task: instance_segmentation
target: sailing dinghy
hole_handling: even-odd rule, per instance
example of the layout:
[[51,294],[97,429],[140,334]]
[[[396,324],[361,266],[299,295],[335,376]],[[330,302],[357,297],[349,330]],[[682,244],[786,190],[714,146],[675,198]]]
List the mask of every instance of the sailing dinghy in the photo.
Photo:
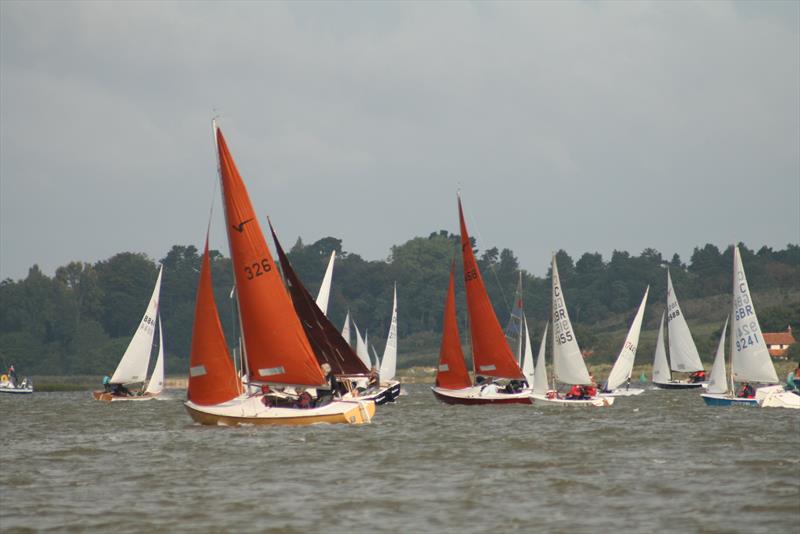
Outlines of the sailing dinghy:
[[[707,405],[719,406],[743,405],[800,409],[800,395],[787,391],[780,385],[774,385],[753,389],[752,383],[775,384],[779,382],[775,369],[763,338],[749,290],[738,246],[734,246],[733,285],[731,343],[731,383],[729,388],[724,372],[724,350],[725,328],[723,331],[715,360],[708,392],[701,396]],[[743,385],[737,392],[737,382]]]
[[[153,399],[162,392],[164,380],[164,343],[160,317],[158,311],[163,265],[159,270],[153,293],[140,323],[110,380],[110,387],[108,391],[93,391],[93,399],[103,401],[140,401]],[[155,331],[155,326],[157,318],[159,327],[159,346],[157,359],[150,380],[146,379]],[[137,384],[142,386],[137,393],[130,389]]]
[[[663,316],[660,328],[653,368],[653,384],[662,389],[690,389],[704,387],[708,384],[703,381],[704,375],[704,369],[687,323],[679,305],[673,286],[669,270],[667,270],[667,307],[665,314],[669,344],[669,360],[664,348],[663,325]],[[672,372],[691,373],[691,378],[684,380],[672,378]]]
[[[573,331],[562,290],[555,255],[553,255],[551,272],[552,280],[552,322],[554,386],[546,392],[540,392],[534,385],[533,399],[546,405],[607,407],[613,404],[615,397],[600,397],[597,393],[597,389],[588,371]],[[555,384],[557,382],[572,386],[569,394],[565,395],[560,394]],[[537,375],[540,370],[536,369]]]
[[632,396],[642,394],[645,389],[637,388],[630,388],[630,381],[643,319],[644,312],[649,291],[648,286],[629,330],[622,348],[612,368],[604,388],[600,395],[605,397],[610,396]]
[[[472,344],[473,367],[477,382],[457,389],[438,387],[433,388],[434,395],[443,402],[450,404],[531,404],[530,390],[520,387],[525,377],[510,349],[490,301],[477,264],[467,230],[459,197],[458,202],[462,256]],[[446,304],[445,313],[452,313],[452,321],[455,321],[455,305],[453,296],[452,311]],[[449,332],[445,329],[442,342],[443,348],[446,335],[452,336],[454,332]],[[494,381],[499,379],[510,381],[505,385],[498,385]],[[449,345],[455,345],[458,339],[448,339]],[[448,350],[455,354],[455,347],[451,346]],[[451,267],[451,288],[454,274]],[[450,319],[445,316],[445,328]]]
[[[266,388],[287,389],[294,386],[297,397],[296,402],[274,400],[272,396],[246,393],[218,402],[190,397],[184,405],[192,419],[202,424],[306,425],[316,423],[370,423],[375,410],[375,403],[370,401],[350,401],[334,399],[329,402],[304,403],[301,387],[327,388],[328,384],[274,262],[244,184],[220,129],[214,125],[228,239],[238,300],[242,343],[251,382]],[[226,349],[218,348],[225,342],[220,329],[216,336],[215,347],[197,343],[198,360],[205,358],[230,359]],[[195,335],[202,338],[203,314],[218,316],[216,306],[211,310],[200,311],[201,291],[210,292],[210,273],[207,284],[199,284],[193,336],[193,355]],[[191,366],[189,378],[229,381],[231,375],[219,374],[215,376],[209,366]],[[233,391],[229,385],[223,398],[229,397]],[[216,353],[210,355],[205,352],[214,350],[216,346]]]

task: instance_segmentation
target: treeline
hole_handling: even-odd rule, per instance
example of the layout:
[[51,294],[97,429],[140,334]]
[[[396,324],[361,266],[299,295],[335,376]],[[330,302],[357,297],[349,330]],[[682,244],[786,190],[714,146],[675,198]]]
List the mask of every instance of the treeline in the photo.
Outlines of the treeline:
[[[25,279],[0,281],[0,365],[14,364],[25,374],[99,374],[113,371],[143,313],[156,278],[158,263],[142,254],[126,252],[95,263],[73,262],[57,269],[52,279],[34,265]],[[310,292],[316,294],[331,252],[338,252],[328,316],[340,327],[348,310],[380,355],[390,319],[393,284],[397,283],[399,304],[399,366],[436,363],[445,294],[451,261],[455,261],[457,276],[457,302],[462,333],[466,338],[466,311],[458,236],[441,231],[393,247],[386,261],[365,261],[361,256],[342,250],[342,241],[329,236],[307,246],[299,238],[288,255]],[[608,261],[597,253],[585,253],[575,261],[563,250],[556,254],[568,306],[582,347],[595,349],[603,359],[611,359],[618,350],[604,333],[625,329],[647,286],[651,285],[647,326],[656,324],[665,300],[667,267],[683,307],[695,298],[710,305],[695,307],[696,316],[684,309],[690,323],[724,320],[731,283],[732,247],[722,250],[709,244],[695,250],[686,264],[675,254],[669,260],[650,247],[637,256],[616,250]],[[167,373],[185,373],[188,363],[196,286],[201,260],[197,247],[176,245],[159,261],[164,267],[160,307],[166,341]],[[800,246],[791,244],[781,251],[763,247],[755,251],[739,245],[752,291],[777,296],[758,309],[764,330],[784,330],[789,322],[800,333]],[[520,271],[518,261],[512,250],[491,248],[478,251],[479,264],[501,325],[507,322]],[[216,298],[228,342],[233,346],[236,319],[231,260],[212,250],[212,266]],[[522,271],[525,308],[535,339],[548,316],[551,280]],[[700,347],[712,346],[713,334],[697,340]]]

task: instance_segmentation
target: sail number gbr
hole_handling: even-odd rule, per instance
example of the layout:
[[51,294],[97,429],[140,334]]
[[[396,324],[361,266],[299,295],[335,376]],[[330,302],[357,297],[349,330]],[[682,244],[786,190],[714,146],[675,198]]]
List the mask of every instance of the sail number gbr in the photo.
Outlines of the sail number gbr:
[[244,266],[244,270],[246,275],[246,280],[251,280],[264,274],[271,271],[272,267],[268,259],[264,258],[259,262],[255,262],[248,266]]

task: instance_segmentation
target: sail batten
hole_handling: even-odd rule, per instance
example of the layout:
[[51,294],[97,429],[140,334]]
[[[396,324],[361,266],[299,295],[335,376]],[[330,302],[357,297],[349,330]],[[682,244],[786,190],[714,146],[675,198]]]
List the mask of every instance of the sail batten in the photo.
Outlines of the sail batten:
[[524,375],[512,353],[488,296],[484,283],[473,252],[469,235],[465,223],[460,197],[458,203],[462,254],[466,292],[475,369],[484,375],[500,378],[524,379]]

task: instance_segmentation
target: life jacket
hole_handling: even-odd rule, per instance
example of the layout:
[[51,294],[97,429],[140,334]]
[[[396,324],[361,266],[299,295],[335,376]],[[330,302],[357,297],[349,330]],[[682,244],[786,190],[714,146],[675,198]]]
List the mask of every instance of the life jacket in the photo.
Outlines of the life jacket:
[[593,386],[586,386],[584,390],[585,395],[589,397],[593,397],[597,395],[597,388]]

